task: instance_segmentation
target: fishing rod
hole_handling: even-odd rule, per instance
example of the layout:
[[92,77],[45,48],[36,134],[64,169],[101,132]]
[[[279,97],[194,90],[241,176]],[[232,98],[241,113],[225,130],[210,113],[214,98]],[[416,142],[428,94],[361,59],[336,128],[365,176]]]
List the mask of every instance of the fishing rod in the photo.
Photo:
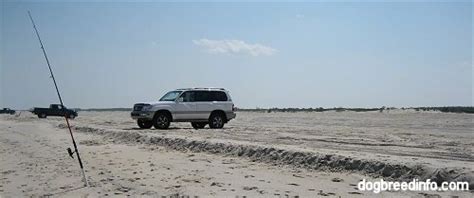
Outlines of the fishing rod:
[[[36,27],[35,23],[31,15],[30,11],[28,11],[28,14],[38,39],[45,59],[51,75],[52,80],[53,80],[58,97],[61,105],[64,110],[64,106],[63,101],[61,96],[54,76],[48,57],[38,31]],[[84,169],[83,164],[81,160],[78,148],[74,138],[70,124],[68,119],[68,115],[65,113],[64,117],[71,137],[74,148],[74,153],[69,147],[67,150],[71,158],[72,157],[73,159],[73,155],[75,152],[82,172],[83,178],[84,183],[87,188],[88,184]]]

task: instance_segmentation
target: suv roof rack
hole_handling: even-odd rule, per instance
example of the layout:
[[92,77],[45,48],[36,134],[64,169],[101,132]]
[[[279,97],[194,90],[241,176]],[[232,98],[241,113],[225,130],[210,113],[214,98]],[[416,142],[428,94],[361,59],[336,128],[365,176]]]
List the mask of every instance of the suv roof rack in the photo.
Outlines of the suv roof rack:
[[226,90],[224,88],[208,87],[195,87],[193,88],[185,88],[175,89],[178,90],[224,90],[222,91]]

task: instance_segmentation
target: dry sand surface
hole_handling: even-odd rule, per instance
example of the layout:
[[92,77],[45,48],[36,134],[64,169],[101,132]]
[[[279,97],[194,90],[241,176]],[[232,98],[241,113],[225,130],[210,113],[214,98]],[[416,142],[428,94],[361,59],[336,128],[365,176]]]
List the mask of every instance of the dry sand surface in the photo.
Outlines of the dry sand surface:
[[462,114],[392,111],[381,113],[377,112],[271,113],[238,112],[238,117],[219,130],[193,130],[189,123],[172,123],[170,130],[140,130],[129,116],[129,112],[79,112],[79,117],[72,121],[91,187],[81,188],[81,176],[76,160],[69,158],[65,149],[71,146],[70,138],[61,118],[38,119],[28,112],[23,112],[18,116],[0,115],[0,196],[7,197],[52,195],[57,196],[137,196],[186,195],[230,197],[241,196],[260,197],[277,196],[326,197],[349,197],[362,196],[405,197],[446,196],[473,197],[473,192],[386,192],[379,194],[358,191],[355,185],[362,179],[408,180],[412,178],[429,179],[437,181],[469,181],[473,189],[474,153],[473,115]]

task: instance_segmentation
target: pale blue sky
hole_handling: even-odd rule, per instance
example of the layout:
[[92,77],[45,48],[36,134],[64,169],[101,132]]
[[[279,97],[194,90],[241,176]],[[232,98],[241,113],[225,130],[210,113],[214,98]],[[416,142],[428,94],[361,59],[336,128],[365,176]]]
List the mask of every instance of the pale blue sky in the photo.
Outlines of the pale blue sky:
[[230,90],[236,106],[249,108],[260,107],[340,107],[420,106],[473,105],[472,68],[472,2],[462,3],[6,3],[2,3],[0,107],[25,108],[36,106],[45,106],[58,100],[43,57],[26,12],[31,9],[42,37],[66,104],[70,107],[130,107],[137,102],[158,100],[167,90],[185,87],[224,87]]

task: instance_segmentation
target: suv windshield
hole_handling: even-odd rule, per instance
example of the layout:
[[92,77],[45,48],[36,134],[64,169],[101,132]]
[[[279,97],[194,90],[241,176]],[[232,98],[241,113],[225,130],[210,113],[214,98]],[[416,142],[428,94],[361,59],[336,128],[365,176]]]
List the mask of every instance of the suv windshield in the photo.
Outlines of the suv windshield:
[[160,100],[161,101],[175,101],[175,99],[179,96],[182,91],[172,91],[170,92],[169,92],[163,96]]

